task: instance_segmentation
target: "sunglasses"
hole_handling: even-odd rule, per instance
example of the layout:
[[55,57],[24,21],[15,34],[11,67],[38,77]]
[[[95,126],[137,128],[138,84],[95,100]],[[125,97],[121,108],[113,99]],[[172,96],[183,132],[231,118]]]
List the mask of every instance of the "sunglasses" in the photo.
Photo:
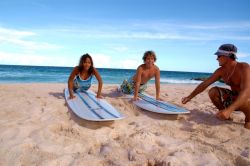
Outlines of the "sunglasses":
[[217,57],[218,59],[222,57],[224,55],[217,55]]

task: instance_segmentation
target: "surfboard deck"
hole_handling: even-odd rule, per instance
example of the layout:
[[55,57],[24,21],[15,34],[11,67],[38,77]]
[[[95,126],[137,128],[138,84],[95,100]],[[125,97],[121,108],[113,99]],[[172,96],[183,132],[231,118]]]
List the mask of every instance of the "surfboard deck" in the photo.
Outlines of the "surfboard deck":
[[155,98],[147,94],[143,93],[139,93],[140,100],[132,102],[137,106],[146,110],[153,112],[165,114],[187,114],[191,112],[189,111],[184,108],[177,106],[173,104],[168,103],[168,102],[156,100]]
[[87,91],[82,92],[78,91],[74,93],[75,97],[74,99],[69,99],[69,92],[67,87],[64,91],[65,97],[65,99],[70,109],[79,117],[86,120],[93,121],[108,121],[119,120],[125,118],[125,116],[118,111],[104,99],[97,99],[95,93],[89,90]]
[[[139,93],[139,100],[135,101],[133,101],[133,105],[134,104],[140,108],[144,109],[145,110],[157,113],[166,114],[187,114],[191,112],[189,111],[184,108],[177,106],[173,104],[168,103],[168,102],[156,100],[155,98],[145,93]],[[124,94],[128,99],[133,99],[133,95],[129,95],[125,94],[121,91],[119,87],[117,87],[117,91]]]

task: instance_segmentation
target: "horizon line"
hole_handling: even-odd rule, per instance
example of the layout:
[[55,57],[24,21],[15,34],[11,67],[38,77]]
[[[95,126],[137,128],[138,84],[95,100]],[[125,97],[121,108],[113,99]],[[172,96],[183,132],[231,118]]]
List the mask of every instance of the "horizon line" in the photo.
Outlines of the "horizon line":
[[[35,65],[28,65],[12,64],[0,64],[0,66],[20,66],[35,67],[53,67],[57,68],[55,67],[62,68],[73,68],[76,66],[51,66],[47,65],[49,66]],[[161,70],[159,71],[166,72],[181,72],[194,73],[198,73],[213,74],[210,72],[194,71],[182,71],[166,70]],[[110,68],[106,67],[108,68],[104,67],[96,67],[94,68],[101,69],[105,69],[120,70],[132,70],[136,71],[136,69],[131,69],[127,68],[129,69],[123,68]]]

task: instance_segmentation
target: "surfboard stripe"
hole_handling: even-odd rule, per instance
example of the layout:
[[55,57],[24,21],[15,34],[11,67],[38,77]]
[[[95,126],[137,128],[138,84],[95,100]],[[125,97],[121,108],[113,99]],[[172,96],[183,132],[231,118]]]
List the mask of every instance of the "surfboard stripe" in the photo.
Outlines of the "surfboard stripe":
[[92,109],[90,105],[85,101],[79,93],[79,92],[76,91],[76,92],[79,97],[84,103],[96,116],[101,119],[104,119],[104,117],[103,117],[94,111],[94,109]]
[[94,102],[101,108],[105,111],[112,116],[116,118],[120,118],[119,117],[115,115],[110,112],[99,103],[92,97],[89,95],[90,94],[84,91],[82,92],[85,94]]
[[174,112],[186,112],[184,111],[183,110],[183,109],[175,107],[176,106],[167,105],[151,98],[141,93],[139,93],[139,96],[144,100],[158,107],[162,108],[166,110],[170,110]]

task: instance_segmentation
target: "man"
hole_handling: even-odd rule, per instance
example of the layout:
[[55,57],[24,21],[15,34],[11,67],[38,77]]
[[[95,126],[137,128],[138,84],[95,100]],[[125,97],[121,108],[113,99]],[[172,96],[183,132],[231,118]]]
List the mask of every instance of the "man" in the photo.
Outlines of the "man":
[[232,112],[237,110],[242,111],[245,115],[245,128],[250,129],[250,66],[248,63],[238,62],[236,60],[237,47],[232,44],[222,44],[219,48],[215,54],[219,63],[220,67],[207,79],[196,87],[196,88],[189,96],[182,98],[182,103],[185,104],[198,94],[204,90],[210,85],[220,79],[223,79],[226,84],[230,86],[231,90],[224,88],[218,87],[214,87],[209,90],[209,96],[213,104],[220,110],[217,114],[217,117],[222,120],[229,119]]
[[146,51],[144,54],[142,60],[143,58],[144,63],[139,66],[136,71],[136,74],[131,77],[127,80],[124,80],[121,86],[121,91],[126,94],[134,94],[133,102],[134,101],[138,100],[138,94],[139,92],[143,92],[147,87],[147,83],[150,79],[154,77],[155,78],[156,98],[157,100],[161,100],[160,96],[159,98],[160,90],[160,70],[155,64],[156,58],[157,60],[156,55],[154,52],[155,51]]

